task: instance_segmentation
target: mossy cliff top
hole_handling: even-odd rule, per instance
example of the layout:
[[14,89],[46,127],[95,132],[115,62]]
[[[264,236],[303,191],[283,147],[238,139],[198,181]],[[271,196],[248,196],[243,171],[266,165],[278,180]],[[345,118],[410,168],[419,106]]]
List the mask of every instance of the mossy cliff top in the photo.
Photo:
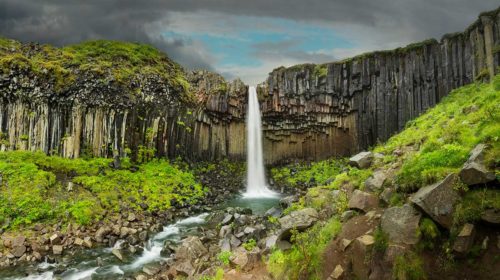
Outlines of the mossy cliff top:
[[154,92],[158,90],[148,88],[148,80],[157,83],[162,83],[167,94],[174,92],[188,102],[191,98],[189,92],[189,84],[186,79],[186,75],[182,68],[165,54],[150,45],[106,40],[90,41],[58,48],[48,45],[42,45],[30,43],[24,44],[11,39],[0,38],[0,76],[19,76],[20,72],[24,76],[30,76],[45,81],[47,91],[58,94],[70,92],[84,80],[89,80],[119,89],[118,91],[133,94],[149,91]]

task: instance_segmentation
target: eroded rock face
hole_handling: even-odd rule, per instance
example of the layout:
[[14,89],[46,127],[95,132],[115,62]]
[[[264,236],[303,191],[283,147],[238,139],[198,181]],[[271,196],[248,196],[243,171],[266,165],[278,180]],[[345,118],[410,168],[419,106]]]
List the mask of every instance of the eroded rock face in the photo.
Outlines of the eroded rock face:
[[419,224],[421,217],[421,213],[408,204],[406,204],[400,207],[392,207],[385,210],[381,220],[381,227],[383,232],[387,233],[391,242],[412,245],[417,244],[420,239],[418,232]]
[[436,222],[448,229],[452,226],[453,219],[454,208],[460,199],[460,197],[457,192],[453,188],[453,184],[459,178],[454,174],[450,174],[443,181],[422,188],[415,194],[411,197],[411,201],[425,212]]

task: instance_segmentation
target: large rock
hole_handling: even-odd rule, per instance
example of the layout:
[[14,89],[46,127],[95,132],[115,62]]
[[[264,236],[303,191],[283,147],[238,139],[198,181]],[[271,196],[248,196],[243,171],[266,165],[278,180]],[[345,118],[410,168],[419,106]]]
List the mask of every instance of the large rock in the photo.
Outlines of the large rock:
[[451,227],[453,220],[454,206],[459,202],[460,198],[459,194],[452,188],[458,177],[454,174],[450,174],[443,180],[432,185],[421,188],[418,192],[411,197],[411,201],[425,212],[436,222],[448,229]]
[[112,251],[111,251],[113,255],[121,261],[125,260],[124,259],[123,253],[122,253],[121,249],[115,248],[113,248]]
[[471,248],[473,244],[474,240],[475,232],[475,228],[473,224],[466,223],[462,228],[454,243],[453,248],[454,251],[460,254],[464,254],[468,252]]
[[96,231],[95,236],[95,240],[100,243],[102,243],[107,235],[112,232],[112,228],[111,228],[107,226],[102,226]]
[[481,215],[481,220],[487,223],[494,225],[500,225],[500,209],[486,209]]
[[52,248],[54,256],[55,255],[61,255],[63,252],[63,246],[61,245],[54,245]]
[[373,245],[375,241],[372,235],[364,235],[357,238],[353,242],[351,255],[352,269],[354,274],[359,280],[368,279],[370,273],[369,254],[371,253]]
[[378,170],[373,173],[365,182],[365,188],[369,191],[375,192],[380,190],[383,186],[383,185],[387,178],[387,176],[385,172],[381,170]]
[[400,207],[392,207],[385,210],[381,220],[381,227],[383,232],[387,233],[391,242],[408,244],[410,245],[417,244],[420,238],[418,232],[419,224],[421,217],[421,213],[408,204],[406,204]]
[[290,236],[290,230],[295,229],[301,231],[306,229],[310,227],[316,223],[318,219],[318,213],[315,209],[311,208],[305,208],[300,210],[294,211],[287,215],[279,219],[279,222],[281,226],[280,234],[278,239],[281,240]]
[[199,237],[193,236],[189,236],[183,240],[181,245],[177,248],[175,255],[177,259],[182,259],[193,260],[198,258],[202,256],[203,255],[208,253],[208,251],[204,245],[202,243]]
[[463,167],[459,174],[461,179],[465,184],[470,185],[482,184],[487,183],[493,181],[496,177],[494,172],[487,170],[483,163],[485,151],[487,146],[483,144],[478,144],[471,152],[469,158]]
[[373,153],[371,152],[361,152],[357,154],[349,159],[349,165],[362,169],[367,168],[370,166],[373,160]]
[[359,190],[355,190],[352,195],[350,200],[349,201],[348,207],[352,209],[363,210],[361,211],[367,212],[378,207],[378,198],[376,195],[365,192]]
[[242,247],[238,247],[232,254],[230,258],[231,263],[236,266],[240,268],[244,271],[248,271],[255,267],[258,263],[260,259],[260,252],[257,246],[250,251],[247,251],[246,249]]

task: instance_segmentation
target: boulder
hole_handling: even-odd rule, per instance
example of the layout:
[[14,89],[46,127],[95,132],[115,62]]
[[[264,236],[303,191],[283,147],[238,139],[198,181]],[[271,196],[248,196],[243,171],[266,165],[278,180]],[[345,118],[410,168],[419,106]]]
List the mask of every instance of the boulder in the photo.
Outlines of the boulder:
[[352,270],[357,279],[368,279],[370,272],[370,266],[368,262],[366,262],[370,259],[366,257],[371,253],[373,245],[375,241],[372,235],[364,235],[357,238],[353,241],[352,250],[351,256]]
[[131,212],[132,213],[129,213],[127,217],[127,221],[132,222],[136,220],[136,216],[135,214]]
[[373,192],[379,191],[383,186],[387,178],[387,176],[385,172],[381,170],[376,170],[365,182],[365,186],[366,190]]
[[142,270],[144,273],[150,276],[152,276],[157,275],[161,268],[158,264],[148,264],[144,266]]
[[406,204],[400,207],[392,207],[385,210],[381,220],[381,228],[383,232],[387,233],[390,241],[396,243],[401,243],[410,245],[417,244],[420,238],[418,232],[419,224],[421,217],[421,213],[408,204]]
[[57,233],[56,233],[51,236],[50,237],[49,239],[51,244],[54,245],[60,245],[62,240],[62,237]]
[[285,209],[291,206],[293,203],[298,201],[299,199],[298,195],[293,195],[285,197],[280,200],[280,206],[284,209]]
[[177,249],[175,255],[177,260],[178,259],[185,259],[190,260],[190,261],[198,258],[207,253],[208,253],[208,251],[202,243],[199,237],[195,236],[189,236],[183,240],[181,244]]
[[357,154],[349,159],[349,165],[362,169],[368,168],[371,164],[373,160],[373,153],[371,152],[361,152]]
[[475,228],[473,224],[467,223],[462,228],[454,243],[453,248],[454,251],[460,254],[464,254],[468,252],[471,248],[473,244],[474,240],[475,232]]
[[24,244],[20,244],[18,245],[13,245],[11,253],[16,257],[19,258],[24,255],[24,254],[26,251],[26,246],[22,245]]
[[235,250],[234,250],[230,258],[230,262],[244,271],[248,271],[255,267],[259,262],[260,260],[260,252],[257,246],[250,251],[247,251],[244,247],[239,247]]
[[452,188],[457,179],[456,174],[450,174],[443,180],[432,185],[421,188],[418,192],[411,196],[410,200],[425,212],[436,222],[448,229],[452,226],[454,209],[455,205],[460,201],[460,195]]
[[349,201],[348,207],[351,209],[355,209],[367,212],[378,207],[378,198],[376,195],[365,192],[359,190],[355,190],[352,195],[350,200]]
[[225,225],[220,228],[219,235],[220,238],[223,238],[229,234],[231,234],[233,229],[232,228],[230,225]]
[[306,229],[315,224],[318,220],[318,213],[315,209],[311,208],[305,208],[300,210],[294,211],[287,215],[279,219],[279,222],[281,226],[280,234],[278,239],[281,240],[290,236],[290,230],[295,229],[301,231]]
[[85,237],[82,244],[84,244],[82,245],[88,248],[92,248],[92,244],[93,245],[90,237],[86,236],[88,237]]
[[196,270],[195,269],[189,260],[182,260],[184,261],[176,262],[172,267],[172,269],[180,276],[193,276]]
[[344,211],[341,215],[341,220],[342,222],[346,222],[356,215],[356,211],[352,210],[346,210],[348,211]]
[[231,223],[234,219],[234,216],[230,214],[226,214],[220,224],[223,225],[227,225]]
[[281,209],[280,209],[276,207],[273,207],[271,208],[265,212],[264,216],[267,217],[271,217],[278,218],[280,217],[282,213]]
[[500,209],[486,209],[481,215],[481,220],[487,223],[494,225],[500,225]]
[[391,198],[394,193],[393,189],[391,188],[385,188],[379,196],[382,201],[387,204],[391,204],[390,203]]
[[74,244],[78,246],[83,246],[83,239],[82,239],[78,237],[76,238],[75,239]]
[[54,245],[52,248],[54,256],[55,255],[62,255],[63,251],[63,246],[61,245]]
[[121,261],[125,260],[124,259],[121,249],[115,248],[113,248],[111,252],[112,252],[113,255]]
[[482,184],[490,182],[496,179],[495,173],[491,171],[487,170],[483,163],[485,151],[486,151],[487,147],[485,144],[478,144],[471,152],[469,158],[461,170],[459,174],[461,179],[465,184],[470,185]]

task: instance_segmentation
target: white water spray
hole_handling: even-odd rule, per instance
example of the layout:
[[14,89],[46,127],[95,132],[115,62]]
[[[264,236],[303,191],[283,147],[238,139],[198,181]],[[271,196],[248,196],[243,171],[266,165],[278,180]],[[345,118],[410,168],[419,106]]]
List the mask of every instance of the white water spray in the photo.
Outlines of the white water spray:
[[242,195],[246,198],[251,198],[274,197],[278,195],[276,193],[268,189],[265,177],[263,159],[262,134],[260,108],[255,87],[249,87],[248,99],[247,126],[247,191]]

